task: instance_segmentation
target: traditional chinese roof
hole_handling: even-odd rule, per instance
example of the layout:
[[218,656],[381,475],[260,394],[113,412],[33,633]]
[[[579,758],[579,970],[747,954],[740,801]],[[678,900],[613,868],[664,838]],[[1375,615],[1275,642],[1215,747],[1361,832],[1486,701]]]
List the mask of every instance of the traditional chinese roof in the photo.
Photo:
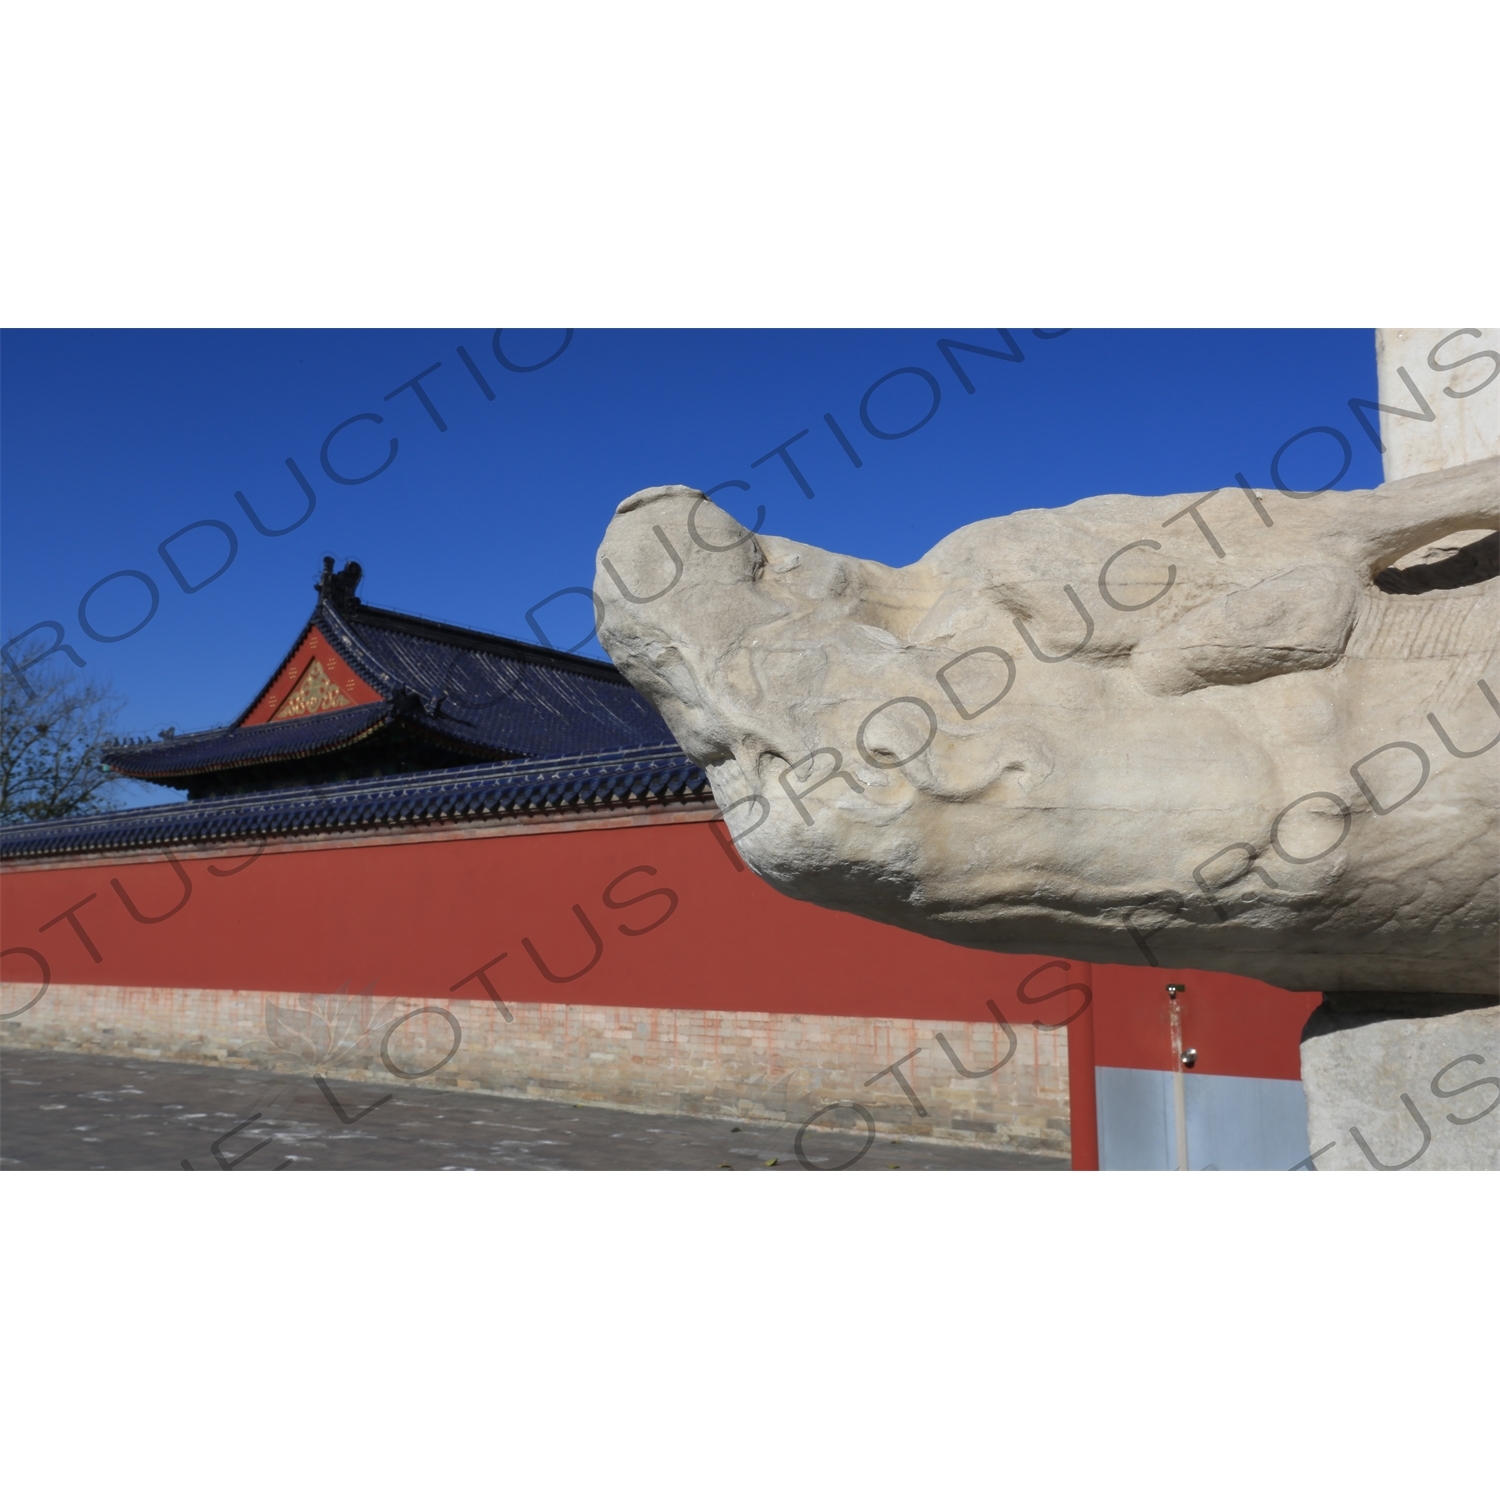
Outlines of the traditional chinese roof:
[[378,778],[177,803],[0,827],[0,858],[41,858],[348,832],[427,828],[536,816],[688,804],[713,805],[706,774],[671,743],[600,755],[493,764],[454,770]]
[[107,763],[120,774],[190,791],[192,797],[229,795],[271,785],[309,784],[502,760],[547,759],[671,741],[670,732],[651,706],[609,663],[368,605],[356,596],[362,573],[356,562],[337,573],[325,558],[316,608],[279,667],[234,724],[224,728],[111,747]]

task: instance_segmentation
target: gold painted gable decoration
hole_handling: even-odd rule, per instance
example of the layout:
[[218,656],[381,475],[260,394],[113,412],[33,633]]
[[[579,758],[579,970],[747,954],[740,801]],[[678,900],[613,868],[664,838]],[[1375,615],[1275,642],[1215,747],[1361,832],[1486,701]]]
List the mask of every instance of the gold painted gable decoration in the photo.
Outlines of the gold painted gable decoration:
[[271,716],[273,720],[281,720],[351,707],[353,702],[326,673],[320,661],[315,656],[284,704]]

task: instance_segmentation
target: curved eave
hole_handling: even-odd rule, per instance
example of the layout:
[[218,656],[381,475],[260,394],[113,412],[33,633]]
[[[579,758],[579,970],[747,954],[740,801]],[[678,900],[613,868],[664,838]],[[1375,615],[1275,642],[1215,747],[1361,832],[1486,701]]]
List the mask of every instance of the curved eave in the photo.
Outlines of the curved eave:
[[[236,727],[200,737],[196,743],[183,739],[126,748],[123,754],[108,756],[106,765],[121,776],[160,783],[253,766],[308,759],[351,747],[390,724],[395,716],[392,704],[383,703],[290,721],[276,721],[247,729]],[[323,722],[344,717],[345,724],[333,725]],[[325,727],[331,732],[319,738],[316,730]],[[200,759],[193,756],[195,749],[204,752]]]

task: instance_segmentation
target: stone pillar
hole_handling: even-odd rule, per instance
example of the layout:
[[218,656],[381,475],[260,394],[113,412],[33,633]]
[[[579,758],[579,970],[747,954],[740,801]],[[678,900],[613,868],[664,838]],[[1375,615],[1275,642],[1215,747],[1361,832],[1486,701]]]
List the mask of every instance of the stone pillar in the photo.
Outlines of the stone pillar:
[[[1500,996],[1365,992],[1329,993],[1306,1025],[1301,1050],[1312,1154],[1307,1164],[1316,1170],[1500,1170]],[[1377,329],[1379,423],[1386,481],[1463,465],[1500,453],[1500,329]],[[1402,563],[1437,563],[1486,532],[1459,532]]]
[[1301,1054],[1312,1153],[1306,1164],[1315,1170],[1500,1170],[1500,1007],[1495,996],[1346,992],[1328,993],[1303,1030]]
[[1500,329],[1381,329],[1376,331],[1379,419],[1386,481],[1462,465],[1500,454]]

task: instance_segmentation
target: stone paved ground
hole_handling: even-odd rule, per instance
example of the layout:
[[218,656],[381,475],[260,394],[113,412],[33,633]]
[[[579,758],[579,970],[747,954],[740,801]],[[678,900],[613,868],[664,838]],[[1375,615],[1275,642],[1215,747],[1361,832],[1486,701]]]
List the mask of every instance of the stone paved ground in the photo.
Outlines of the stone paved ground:
[[[0,1056],[0,1166],[7,1170],[180,1170],[184,1158],[197,1170],[307,1170],[768,1170],[805,1170],[795,1150],[796,1126],[655,1115],[449,1090],[331,1082],[332,1101],[308,1078],[183,1063],[14,1049]],[[863,1152],[866,1136],[812,1128],[803,1136],[802,1151],[814,1168],[866,1170],[1067,1170],[1067,1163],[1054,1158],[881,1138]]]

